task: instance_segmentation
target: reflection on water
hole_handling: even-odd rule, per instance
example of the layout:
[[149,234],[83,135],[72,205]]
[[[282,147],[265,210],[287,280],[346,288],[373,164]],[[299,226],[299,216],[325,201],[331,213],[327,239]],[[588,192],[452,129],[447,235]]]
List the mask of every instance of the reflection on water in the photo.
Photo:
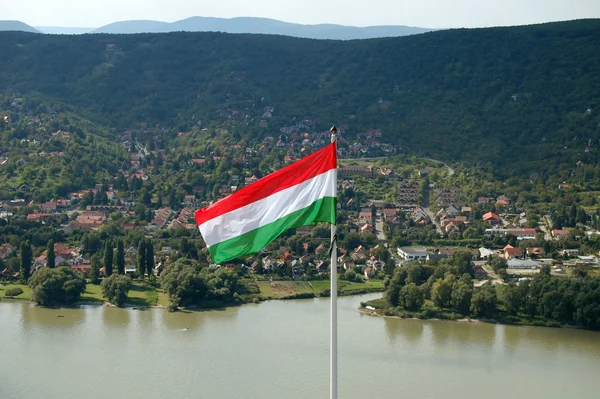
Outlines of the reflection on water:
[[[0,303],[0,343],[2,358],[12,361],[0,361],[0,398],[80,398],[85,391],[85,398],[128,398],[199,397],[226,399],[250,398],[273,399],[326,398],[328,391],[328,299],[274,301],[224,310],[169,313],[162,309],[134,310],[94,306],[83,309],[46,309],[28,304]],[[504,399],[508,397],[535,399],[597,399],[600,386],[600,333],[580,330],[506,326],[483,323],[386,319],[358,314],[357,305],[372,296],[339,298],[339,347],[340,397],[347,399],[411,397],[418,398],[473,399]]]
[[193,311],[173,312],[163,311],[162,319],[163,323],[167,330],[172,331],[183,331],[190,330],[199,331],[205,316],[204,312]]
[[123,329],[123,328],[127,328],[131,320],[130,313],[133,310],[127,309],[107,307],[109,306],[102,306],[102,317],[104,324],[108,327]]
[[396,339],[404,339],[410,343],[416,343],[421,341],[424,330],[425,324],[419,320],[402,320],[398,319],[384,318],[385,329],[390,343],[395,343]]
[[37,329],[43,327],[71,328],[84,323],[86,319],[86,312],[78,308],[47,308],[28,303],[19,303],[13,305],[21,308],[21,322],[23,330],[32,329]]

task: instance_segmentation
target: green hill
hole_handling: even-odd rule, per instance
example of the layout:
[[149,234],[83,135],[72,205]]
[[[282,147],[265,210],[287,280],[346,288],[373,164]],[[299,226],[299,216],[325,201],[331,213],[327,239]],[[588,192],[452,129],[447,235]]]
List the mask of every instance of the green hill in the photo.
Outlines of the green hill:
[[[327,129],[331,123],[347,124],[348,136],[372,128],[381,128],[386,141],[400,145],[405,151],[453,162],[462,161],[493,167],[495,173],[508,175],[575,166],[574,162],[598,163],[600,101],[600,20],[582,20],[520,27],[440,31],[406,37],[350,41],[324,41],[265,35],[238,35],[214,33],[171,33],[163,34],[54,36],[0,31],[0,92],[34,93],[73,106],[86,117],[105,126],[126,128],[146,122],[186,128],[200,120],[205,124],[236,123],[239,130],[259,134],[279,134],[280,127],[301,119],[316,119],[318,129]],[[275,107],[267,129],[257,127],[266,106]]]

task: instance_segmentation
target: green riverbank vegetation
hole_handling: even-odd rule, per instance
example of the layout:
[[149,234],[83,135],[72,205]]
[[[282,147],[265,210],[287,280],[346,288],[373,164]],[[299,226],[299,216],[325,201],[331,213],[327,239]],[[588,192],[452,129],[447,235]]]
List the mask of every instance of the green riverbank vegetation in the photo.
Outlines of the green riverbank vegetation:
[[396,269],[392,277],[386,281],[386,289],[383,298],[361,304],[363,308],[374,309],[380,315],[408,318],[413,317],[424,319],[434,318],[455,320],[465,318],[475,318],[509,324],[526,324],[555,327],[570,326],[596,330],[600,329],[600,278],[587,276],[574,278],[550,275],[550,267],[545,266],[534,277],[506,285],[487,282],[476,288],[473,283],[471,262],[468,258],[468,253],[464,252],[461,256],[441,262],[436,266],[427,264],[411,263]]

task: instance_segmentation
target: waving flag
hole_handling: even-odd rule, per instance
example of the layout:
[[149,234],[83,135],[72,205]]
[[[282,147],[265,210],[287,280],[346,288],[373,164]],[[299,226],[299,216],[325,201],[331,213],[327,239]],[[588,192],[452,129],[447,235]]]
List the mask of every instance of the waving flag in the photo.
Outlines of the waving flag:
[[337,171],[336,146],[332,143],[324,148],[282,169],[271,174],[219,201],[196,212],[195,219],[211,255],[212,260],[216,263],[221,263],[237,257],[259,251],[288,229],[311,225],[321,222],[335,224],[336,216]]

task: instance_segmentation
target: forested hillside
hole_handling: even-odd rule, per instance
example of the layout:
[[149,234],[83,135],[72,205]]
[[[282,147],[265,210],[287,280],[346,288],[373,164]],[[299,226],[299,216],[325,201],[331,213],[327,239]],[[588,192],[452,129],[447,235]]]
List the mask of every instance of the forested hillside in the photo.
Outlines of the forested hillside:
[[[173,33],[163,34],[52,36],[13,32],[0,32],[0,91],[7,93],[39,94],[46,99],[67,104],[97,124],[126,129],[144,122],[175,126],[182,131],[196,124],[217,125],[239,118],[236,128],[244,133],[278,135],[280,126],[302,119],[316,120],[318,129],[326,129],[331,123],[346,124],[349,137],[365,129],[381,129],[385,140],[408,152],[446,160],[475,162],[490,167],[499,175],[540,171],[541,160],[545,168],[572,167],[577,160],[597,164],[600,98],[600,19],[520,27],[442,31],[407,37],[352,41],[323,41],[264,35],[235,35],[215,33]],[[257,126],[266,106],[274,107],[268,128]]]

